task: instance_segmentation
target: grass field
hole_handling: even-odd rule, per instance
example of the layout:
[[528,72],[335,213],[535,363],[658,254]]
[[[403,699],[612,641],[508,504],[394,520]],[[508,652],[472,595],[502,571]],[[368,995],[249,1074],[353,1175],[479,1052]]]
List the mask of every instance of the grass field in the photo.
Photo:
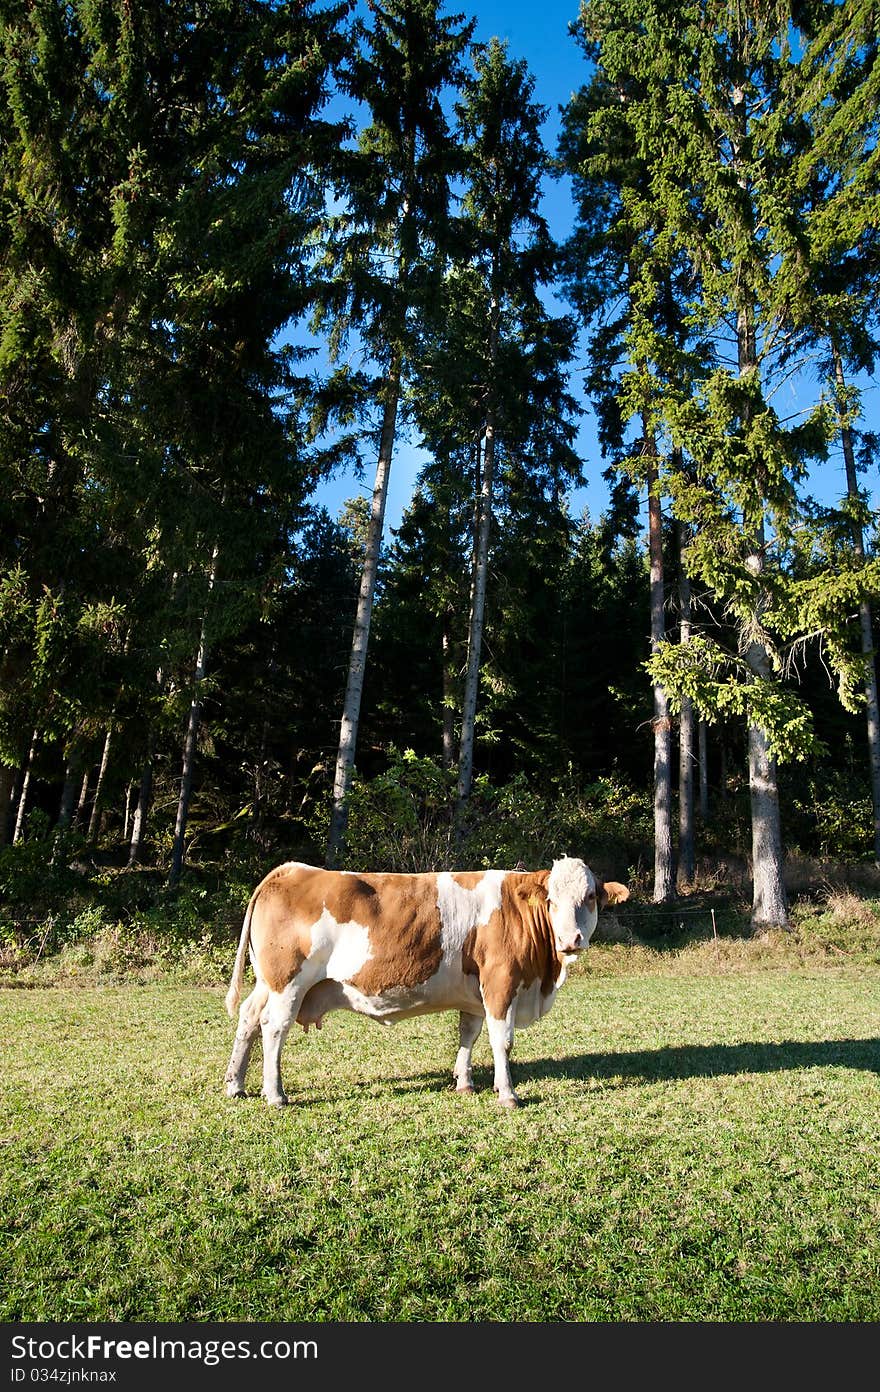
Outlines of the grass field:
[[253,1096],[235,1103],[224,1098],[221,1084],[234,1030],[222,1005],[223,985],[161,979],[43,987],[24,977],[0,994],[4,1047],[0,1283],[3,1321],[837,1321],[880,1320],[880,963],[839,950],[775,959],[770,946],[743,957],[710,942],[676,955],[620,946],[592,950],[590,965],[576,968],[547,1018],[515,1039],[514,1074],[525,1107],[507,1114],[494,1101],[485,1032],[475,1048],[477,1095],[459,1098],[451,1090],[455,1016],[424,1017],[385,1029],[347,1014],[330,1016],[321,1035],[291,1033],[282,1062],[292,1105],[278,1113],[260,1101],[258,1050],[249,1080]]

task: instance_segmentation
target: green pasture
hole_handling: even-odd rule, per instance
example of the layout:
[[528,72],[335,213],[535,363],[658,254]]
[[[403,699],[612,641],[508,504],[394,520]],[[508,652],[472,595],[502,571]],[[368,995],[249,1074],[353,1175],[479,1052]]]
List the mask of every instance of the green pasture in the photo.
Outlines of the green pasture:
[[252,1061],[250,1098],[232,1103],[221,1090],[233,1028],[222,1006],[223,986],[164,981],[17,987],[0,990],[0,1027],[3,1036],[0,1316],[4,1321],[874,1321],[880,1318],[880,965],[729,966],[706,946],[701,959],[683,957],[677,970],[642,953],[608,971],[577,968],[544,1021],[517,1035],[513,1061],[523,1109],[508,1114],[495,1103],[486,1032],[475,1047],[477,1095],[459,1098],[451,1089],[456,1017],[431,1016],[385,1028],[349,1015],[331,1015],[320,1034],[291,1033],[282,1059],[291,1106],[274,1112],[259,1099],[259,1056]]

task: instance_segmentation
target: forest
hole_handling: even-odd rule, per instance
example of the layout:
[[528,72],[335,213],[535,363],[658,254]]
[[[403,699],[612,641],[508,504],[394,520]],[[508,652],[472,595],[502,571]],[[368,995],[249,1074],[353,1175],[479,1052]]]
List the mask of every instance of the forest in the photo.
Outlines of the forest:
[[[876,444],[868,420],[880,325],[880,73],[876,0],[584,0],[570,25],[572,95],[561,91],[562,135],[548,150],[529,63],[499,39],[477,43],[474,18],[431,0],[35,0],[0,4],[0,909],[4,922],[24,921],[50,882],[68,894],[71,874],[125,876],[170,895],[209,867],[269,867],[281,858],[379,870],[546,863],[554,854],[579,854],[668,905],[732,857],[747,867],[752,929],[788,926],[790,856],[880,862],[880,723],[874,658],[880,569],[871,496]],[[399,526],[385,525],[389,478],[407,442],[427,457]],[[556,242],[543,209],[547,180],[570,180],[577,214],[570,238]],[[333,516],[321,501],[321,484],[346,472],[369,489]],[[598,518],[572,505],[585,478],[605,477],[610,503]],[[579,425],[596,421],[596,457],[581,457]]]

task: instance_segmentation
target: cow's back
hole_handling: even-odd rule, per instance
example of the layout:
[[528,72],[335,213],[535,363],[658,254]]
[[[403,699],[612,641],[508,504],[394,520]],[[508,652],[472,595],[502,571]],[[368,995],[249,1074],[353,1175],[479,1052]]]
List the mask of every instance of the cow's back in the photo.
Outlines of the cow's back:
[[[325,977],[345,984],[351,1008],[392,999],[405,1009],[416,1003],[426,1007],[435,996],[440,1009],[451,987],[450,1005],[461,1003],[461,944],[480,913],[492,911],[473,890],[486,878],[480,871],[454,875],[429,872],[417,874],[333,871],[292,862],[278,867],[263,879],[255,894],[251,934],[255,966],[272,991],[282,990],[306,961],[320,959]],[[428,982],[434,982],[435,992],[424,993]]]

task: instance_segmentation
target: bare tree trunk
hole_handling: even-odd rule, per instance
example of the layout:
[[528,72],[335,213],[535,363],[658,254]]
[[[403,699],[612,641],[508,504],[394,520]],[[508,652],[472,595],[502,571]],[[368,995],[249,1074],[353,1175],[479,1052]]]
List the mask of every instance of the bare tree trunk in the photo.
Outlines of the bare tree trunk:
[[[654,711],[653,725],[654,741],[654,882],[653,899],[655,903],[667,903],[676,898],[672,830],[671,741],[671,723],[666,692],[661,686],[655,684],[653,689]],[[663,550],[662,545],[662,518],[656,465],[652,461],[648,470],[648,505],[649,527],[651,652],[656,652],[665,635]],[[656,448],[645,427],[644,447],[653,455]]]
[[483,451],[483,464],[480,491],[479,521],[474,566],[466,664],[463,690],[457,797],[457,808],[459,815],[468,801],[472,785],[476,712],[479,684],[480,664],[488,571],[488,554],[492,515],[492,498],[494,467],[494,411],[487,411]]
[[479,435],[476,456],[478,466],[476,504],[476,524],[466,665],[462,699],[462,713],[459,749],[456,818],[461,818],[472,789],[476,714],[479,687],[480,665],[488,573],[488,559],[493,507],[495,441],[496,420],[495,383],[501,304],[497,256],[493,266],[487,350],[488,379],[483,426],[482,465],[480,469]]
[[[783,860],[776,760],[769,751],[766,734],[759,726],[751,725],[748,730],[748,751],[751,804],[753,901],[751,920],[753,930],[762,931],[768,927],[789,927],[788,903],[783,874]],[[753,643],[747,655],[750,667],[759,676],[769,676],[769,667],[766,651],[762,645]]]
[[152,763],[152,741],[150,741],[146,758],[141,775],[137,805],[133,817],[127,867],[132,868],[139,862],[145,836],[152,791],[153,776]]
[[65,768],[65,777],[62,789],[57,826],[58,831],[67,830],[71,825],[74,808],[74,801],[80,761],[78,752],[73,752],[69,755]]
[[[789,927],[788,901],[784,881],[784,863],[778,790],[777,761],[770,752],[766,732],[755,724],[748,727],[748,759],[751,809],[753,898],[751,921],[753,930],[761,931],[769,927]],[[771,680],[772,672],[767,650],[761,642],[751,642],[746,651],[746,659],[751,670],[760,681]],[[753,575],[759,576],[764,569],[764,534],[760,527],[753,553],[746,558],[746,565]],[[760,619],[760,600],[755,616]]]
[[[690,697],[683,697],[681,705],[679,724],[679,829],[678,880],[680,885],[690,884],[694,877],[695,863],[694,814],[694,713]],[[687,539],[685,525],[679,522],[677,528],[679,551],[680,637],[681,645],[689,644],[691,629],[691,586],[683,556]]]
[[12,796],[16,775],[16,769],[0,761],[0,845],[7,845],[10,839],[9,826]]
[[132,807],[132,802],[133,780],[127,780],[125,798],[123,817],[122,840],[124,841],[128,839],[130,831],[130,823]]
[[79,750],[74,749],[68,756],[65,768],[65,775],[60,802],[59,811],[50,861],[53,865],[57,861],[65,833],[72,827],[75,806],[76,788],[79,778],[81,757]]
[[[130,869],[140,861],[145,838],[153,788],[154,731],[152,727],[148,727],[146,735],[146,753],[140,779],[137,804],[132,818],[131,835],[127,864]],[[160,666],[156,673],[156,692],[161,696],[164,682],[164,671]],[[172,586],[176,584],[177,573],[172,578]]]
[[38,738],[38,731],[34,729],[32,736],[24,769],[21,789],[19,795],[16,819],[13,837],[13,844],[17,844],[22,837],[32,770],[35,758]]
[[201,687],[205,677],[208,649],[208,634],[212,595],[216,579],[219,553],[219,541],[214,543],[208,575],[207,593],[201,623],[199,641],[193,678],[193,690],[184,743],[180,787],[172,847],[171,864],[167,883],[171,889],[178,885],[183,868],[186,830],[193,780],[196,748],[202,705]]
[[112,738],[112,730],[108,728],[105,738],[94,794],[91,814],[87,831],[87,838],[90,843],[96,839],[99,829],[101,809],[101,800],[104,782],[109,760]]
[[91,773],[91,769],[87,768],[84,772],[74,818],[74,825],[80,827],[83,820],[88,795],[88,791]]
[[442,648],[442,760],[444,769],[452,769],[455,765],[455,676],[452,665],[451,611],[447,609],[443,614]]
[[[859,605],[861,647],[865,663],[866,716],[873,812],[874,840],[874,861],[880,867],[880,713],[874,649],[872,613],[869,601],[863,598]],[[841,426],[841,438],[844,455],[848,500],[856,505],[860,500],[852,433],[846,412],[846,387],[841,356],[836,342],[832,341],[838,416]],[[860,563],[864,561],[865,554],[862,530],[855,514],[852,521],[852,534],[855,553]]]
[[698,749],[699,785],[699,801],[700,817],[704,826],[707,822],[709,814],[707,748],[707,728],[706,721],[701,719],[698,723]]
[[342,716],[333,790],[333,805],[327,843],[326,863],[329,868],[338,864],[344,847],[348,794],[350,789],[354,764],[373,603],[384,525],[390,469],[394,446],[401,383],[402,355],[400,348],[395,348],[385,386],[385,399],[380,444],[355,621]]

